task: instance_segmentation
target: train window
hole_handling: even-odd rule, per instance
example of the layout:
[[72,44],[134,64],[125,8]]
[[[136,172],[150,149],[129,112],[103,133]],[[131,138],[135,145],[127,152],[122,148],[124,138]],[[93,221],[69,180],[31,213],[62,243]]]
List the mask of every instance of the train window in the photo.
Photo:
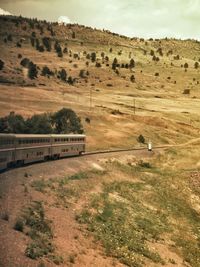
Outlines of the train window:
[[0,162],[6,162],[8,160],[5,158],[0,158]]

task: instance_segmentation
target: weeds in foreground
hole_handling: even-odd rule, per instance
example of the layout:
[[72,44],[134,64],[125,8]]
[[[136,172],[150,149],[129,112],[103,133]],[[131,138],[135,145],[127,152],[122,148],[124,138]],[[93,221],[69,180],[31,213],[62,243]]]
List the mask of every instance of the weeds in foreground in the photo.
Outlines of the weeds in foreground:
[[28,229],[28,234],[32,240],[28,245],[25,251],[25,255],[30,258],[32,259],[43,258],[41,257],[46,256],[50,259],[57,264],[63,262],[63,258],[55,254],[55,247],[53,244],[53,234],[51,226],[51,222],[45,217],[45,211],[42,202],[38,201],[36,201],[31,203],[31,205],[23,210],[20,220],[16,221],[18,232],[21,228],[22,232],[25,225]]

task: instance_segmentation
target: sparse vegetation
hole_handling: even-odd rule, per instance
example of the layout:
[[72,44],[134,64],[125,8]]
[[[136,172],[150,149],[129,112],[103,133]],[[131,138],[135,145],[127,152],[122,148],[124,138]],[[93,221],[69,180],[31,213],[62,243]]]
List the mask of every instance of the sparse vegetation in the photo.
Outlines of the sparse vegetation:
[[145,144],[145,140],[144,136],[140,134],[137,139],[138,142],[144,144]]

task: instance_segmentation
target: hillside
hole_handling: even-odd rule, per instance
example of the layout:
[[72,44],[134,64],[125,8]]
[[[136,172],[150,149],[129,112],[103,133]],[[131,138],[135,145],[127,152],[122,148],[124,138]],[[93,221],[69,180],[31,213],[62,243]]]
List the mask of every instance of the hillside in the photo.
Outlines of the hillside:
[[[199,159],[200,107],[200,42],[195,40],[153,39],[132,38],[75,24],[63,25],[18,17],[0,16],[0,118],[13,111],[26,117],[45,112],[55,112],[64,107],[73,109],[81,118],[87,139],[87,150],[142,146],[138,141],[138,135],[143,135],[146,141],[151,140],[153,145],[153,152],[140,151],[84,156],[29,165],[0,174],[0,242],[0,265],[22,267],[49,267],[53,266],[102,267],[144,267],[176,266],[183,267],[200,267],[199,249],[200,245],[200,163]],[[155,146],[166,144],[173,145],[167,148],[154,150]]]
[[[98,138],[103,135],[107,137],[101,145],[105,147],[114,146],[119,146],[118,138],[125,138],[124,145],[135,144],[135,139],[140,133],[158,143],[184,142],[192,135],[196,137],[198,133],[199,119],[200,75],[198,65],[200,54],[200,43],[193,40],[145,40],[137,38],[132,39],[107,32],[77,25],[63,25],[53,24],[16,17],[5,17],[1,16],[0,32],[1,59],[5,64],[0,74],[1,86],[1,93],[0,97],[1,105],[1,115],[6,115],[12,110],[28,117],[34,113],[55,111],[64,106],[73,108],[81,117],[89,137],[89,147],[100,147]],[[28,69],[19,64],[25,57],[37,65],[37,78],[28,79]],[[50,53],[43,43],[45,36],[49,38]],[[55,42],[60,46],[62,53],[59,57],[55,49]],[[50,74],[46,73],[42,76],[43,66],[49,67]],[[67,77],[60,78],[62,68],[66,71]],[[84,123],[86,117],[90,118],[91,124]],[[44,52],[39,52],[36,48],[41,47]],[[130,67],[130,59],[134,60]],[[118,60],[113,65],[114,58]],[[134,112],[134,101],[136,108]]]

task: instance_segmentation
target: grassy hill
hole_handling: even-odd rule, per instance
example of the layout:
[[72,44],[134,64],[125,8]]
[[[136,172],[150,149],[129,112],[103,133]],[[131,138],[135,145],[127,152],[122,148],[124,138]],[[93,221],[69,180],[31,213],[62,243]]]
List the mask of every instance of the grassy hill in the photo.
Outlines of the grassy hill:
[[[94,29],[74,24],[65,26],[43,21],[31,20],[19,17],[11,17],[1,16],[0,38],[1,54],[1,59],[5,64],[0,74],[1,86],[1,116],[13,110],[25,116],[29,116],[35,113],[54,111],[64,106],[73,108],[81,117],[83,122],[87,116],[91,119],[91,124],[84,125],[89,138],[89,147],[98,147],[119,146],[118,137],[125,139],[124,145],[135,144],[135,139],[140,133],[157,143],[170,143],[186,141],[190,136],[196,137],[198,133],[199,117],[200,75],[199,71],[200,43],[194,40],[177,40],[173,39],[147,40],[136,38],[129,38],[108,32]],[[28,69],[19,63],[25,58],[36,64],[37,76],[33,79],[28,78]],[[42,77],[42,71],[46,65],[52,73]],[[60,78],[62,68],[67,72],[66,82]],[[60,57],[55,49],[56,41],[62,50]],[[44,38],[48,39],[50,51],[44,46]],[[100,145],[98,138],[103,135],[107,137]],[[135,61],[135,66],[130,67],[130,59]],[[113,61],[117,59],[114,66]]]

